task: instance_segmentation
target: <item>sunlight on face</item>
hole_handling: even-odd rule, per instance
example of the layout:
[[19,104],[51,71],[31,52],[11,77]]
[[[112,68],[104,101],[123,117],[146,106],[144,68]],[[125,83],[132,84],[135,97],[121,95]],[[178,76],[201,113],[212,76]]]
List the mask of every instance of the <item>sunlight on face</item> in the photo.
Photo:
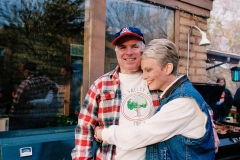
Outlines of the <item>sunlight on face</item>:
[[162,91],[166,88],[167,76],[165,72],[165,69],[160,67],[157,63],[155,59],[151,58],[143,58],[141,62],[141,67],[143,71],[143,79],[146,80],[150,90],[162,90]]
[[140,70],[141,56],[141,49],[142,41],[134,37],[130,36],[127,36],[122,38],[118,41],[116,53],[117,59],[121,69],[121,73],[128,74],[135,73],[139,71]]

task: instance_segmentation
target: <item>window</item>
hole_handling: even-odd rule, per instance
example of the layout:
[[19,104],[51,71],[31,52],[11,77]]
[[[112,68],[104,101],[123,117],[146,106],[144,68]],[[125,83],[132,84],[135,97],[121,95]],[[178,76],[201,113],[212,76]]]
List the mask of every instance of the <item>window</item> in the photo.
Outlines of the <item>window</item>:
[[[1,99],[2,99],[3,99],[2,94],[3,84],[4,76],[3,72],[4,74],[3,70],[4,66],[3,67],[4,53],[4,49],[0,48],[0,98]],[[1,107],[2,105],[3,107],[3,102],[1,102],[1,100],[0,99],[0,109],[0,113],[4,113],[5,112],[5,108]]]
[[[73,122],[79,109],[80,87],[82,80],[83,42],[84,40],[84,0],[73,0],[69,1],[61,0],[26,0],[22,1],[10,0],[0,0],[0,48],[4,48],[4,55],[2,50],[0,50],[1,70],[3,74],[1,81],[2,87],[1,93],[4,98],[3,102],[0,108],[4,108],[5,112],[0,112],[0,118],[6,116],[10,118],[9,130],[49,127],[62,126]],[[33,79],[41,75],[42,79],[33,81],[30,80],[29,75],[34,75]],[[54,83],[46,84],[47,79],[49,79]],[[14,109],[11,105],[14,98]],[[66,65],[65,71],[61,68]],[[27,64],[31,66],[21,67]],[[57,90],[53,89],[56,86]]]
[[4,49],[0,48],[0,57],[3,57],[4,55]]
[[139,28],[143,33],[146,44],[151,40],[157,38],[166,38],[174,42],[174,11],[161,6],[147,3],[141,2],[137,0],[107,0],[106,23],[106,45],[105,58],[105,72],[109,72],[110,70],[114,69],[117,63],[114,47],[111,44],[115,33],[119,31],[123,27],[127,26],[131,26]]

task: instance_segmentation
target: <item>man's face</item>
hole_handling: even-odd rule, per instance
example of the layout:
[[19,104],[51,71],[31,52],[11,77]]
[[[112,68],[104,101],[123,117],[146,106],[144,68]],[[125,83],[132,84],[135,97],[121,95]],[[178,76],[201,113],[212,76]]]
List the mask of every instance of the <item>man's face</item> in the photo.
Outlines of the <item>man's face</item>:
[[65,68],[61,68],[61,74],[64,78],[67,74],[67,72]]
[[29,75],[29,71],[28,70],[24,70],[23,73],[23,74],[26,79]]
[[117,42],[116,54],[118,62],[120,66],[120,72],[126,74],[132,74],[138,72],[140,69],[141,57],[142,41],[132,36],[126,36],[122,38]]
[[144,80],[146,80],[150,91],[151,90],[160,90],[164,91],[169,84],[168,79],[167,73],[166,72],[165,67],[161,68],[159,64],[157,64],[156,60],[152,58],[143,58],[141,62],[141,67],[143,71],[143,72],[142,76]]

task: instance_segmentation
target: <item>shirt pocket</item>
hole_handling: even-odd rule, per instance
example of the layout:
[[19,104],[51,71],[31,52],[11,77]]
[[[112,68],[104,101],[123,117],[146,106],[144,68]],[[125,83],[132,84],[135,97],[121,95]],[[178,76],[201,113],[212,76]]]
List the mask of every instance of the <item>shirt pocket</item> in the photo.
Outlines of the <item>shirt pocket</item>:
[[110,100],[114,99],[115,95],[115,92],[113,91],[109,91],[99,94],[99,100],[101,101]]
[[98,105],[99,107],[98,112],[98,116],[100,119],[104,119],[107,118],[111,119],[116,116],[116,112],[118,112],[118,107],[119,107],[117,103],[117,100],[115,98],[115,92],[113,91],[107,91],[98,95]]

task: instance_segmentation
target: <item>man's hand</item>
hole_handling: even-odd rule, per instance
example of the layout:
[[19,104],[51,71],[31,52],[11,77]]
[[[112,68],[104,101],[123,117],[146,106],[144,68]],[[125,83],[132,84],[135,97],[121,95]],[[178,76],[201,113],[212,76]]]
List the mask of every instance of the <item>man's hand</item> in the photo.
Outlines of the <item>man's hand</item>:
[[98,126],[96,128],[95,126],[94,133],[94,137],[97,142],[102,142],[102,131],[103,129]]
[[218,151],[218,147],[220,143],[220,140],[219,139],[216,131],[215,128],[213,128],[214,138],[215,149],[215,153],[219,152]]

